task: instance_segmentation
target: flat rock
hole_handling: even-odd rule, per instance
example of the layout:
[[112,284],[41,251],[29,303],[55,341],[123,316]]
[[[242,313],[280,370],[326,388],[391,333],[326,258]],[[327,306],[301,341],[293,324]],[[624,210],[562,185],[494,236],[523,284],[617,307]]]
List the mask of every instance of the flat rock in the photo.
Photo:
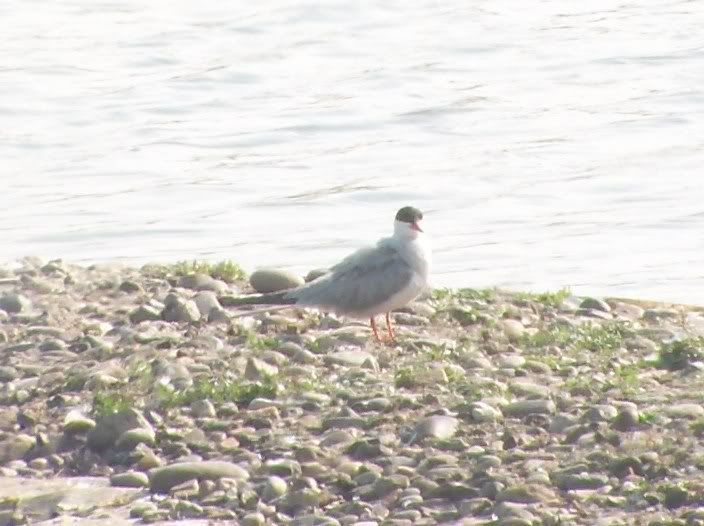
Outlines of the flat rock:
[[151,470],[149,474],[151,492],[167,492],[173,487],[186,481],[194,479],[199,480],[213,480],[221,478],[231,478],[241,481],[245,481],[249,479],[249,473],[238,465],[230,462],[222,461],[202,461],[198,462],[182,462]]
[[251,274],[250,279],[250,285],[259,293],[269,293],[298,287],[305,284],[305,280],[301,277],[291,272],[277,269],[260,269]]
[[0,295],[0,310],[13,314],[30,311],[32,307],[31,301],[25,296],[21,294],[11,293]]
[[556,405],[552,400],[534,399],[530,399],[526,400],[521,400],[508,404],[502,408],[502,410],[505,416],[514,417],[521,417],[533,414],[553,414],[556,410]]
[[341,350],[332,353],[324,357],[324,362],[330,364],[335,364],[349,366],[354,366],[366,368],[378,371],[379,367],[377,360],[371,353],[365,351],[355,350]]
[[444,415],[431,415],[420,420],[415,427],[411,442],[417,442],[425,438],[447,439],[452,437],[456,433],[459,422],[457,418]]
[[308,273],[303,280],[307,283],[313,281],[318,278],[328,273],[330,269],[324,268],[319,268],[309,271]]
[[99,419],[95,428],[88,434],[88,445],[92,450],[101,451],[110,448],[121,439],[126,440],[121,436],[127,432],[138,429],[151,436],[151,441],[153,442],[155,435],[153,428],[140,411],[130,408],[103,417]]
[[200,313],[203,318],[209,318],[210,314],[213,309],[222,309],[222,307],[215,292],[209,290],[205,290],[197,293],[193,298],[194,301]]
[[185,322],[192,323],[197,321],[201,318],[201,314],[195,301],[184,298],[174,294],[169,294],[165,300],[165,307],[161,314],[162,320],[169,322]]

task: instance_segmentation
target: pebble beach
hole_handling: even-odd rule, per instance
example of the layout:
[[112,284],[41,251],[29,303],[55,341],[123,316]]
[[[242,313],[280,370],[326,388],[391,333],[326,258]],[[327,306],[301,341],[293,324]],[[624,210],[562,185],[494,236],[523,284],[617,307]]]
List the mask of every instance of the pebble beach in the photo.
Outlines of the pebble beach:
[[704,308],[631,299],[575,296],[568,291],[520,292],[491,289],[435,289],[392,316],[399,341],[391,346],[373,342],[368,324],[309,310],[232,307],[235,296],[300,284],[304,278],[277,270],[247,275],[233,262],[152,264],[137,268],[114,265],[77,266],[65,261],[28,258],[0,269],[0,525],[39,524],[216,524],[316,526],[430,525],[441,524],[524,526],[605,525],[692,526],[704,524]]

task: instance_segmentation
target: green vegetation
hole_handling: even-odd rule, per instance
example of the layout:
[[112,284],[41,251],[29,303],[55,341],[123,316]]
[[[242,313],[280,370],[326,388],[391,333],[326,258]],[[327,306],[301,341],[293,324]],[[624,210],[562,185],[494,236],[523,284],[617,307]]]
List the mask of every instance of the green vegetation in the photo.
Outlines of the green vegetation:
[[454,299],[469,301],[467,300],[485,301],[489,302],[495,299],[498,291],[495,288],[479,289],[466,288],[458,289],[438,288],[440,289],[434,289],[432,295],[433,299],[437,301],[446,301]]
[[133,397],[120,391],[108,390],[110,391],[100,391],[96,392],[93,398],[91,415],[95,418],[99,419],[112,414],[134,407],[135,401]]
[[170,275],[183,276],[197,274],[205,274],[228,283],[244,280],[247,276],[243,269],[236,263],[230,260],[225,260],[215,263],[204,261],[192,260],[194,261],[182,261],[169,265],[159,265],[149,264],[142,267],[142,272],[147,275],[154,277],[164,278]]
[[631,332],[629,328],[623,324],[613,323],[595,324],[589,323],[577,327],[561,326],[552,326],[525,337],[522,343],[530,348],[539,348],[551,345],[555,345],[575,351],[585,350],[595,352],[612,351],[622,346],[624,338],[628,336]]
[[535,302],[552,307],[558,307],[571,295],[571,291],[567,287],[554,292],[535,293],[527,292],[518,292],[514,294],[514,298],[516,301],[529,302]]
[[260,397],[272,399],[276,397],[279,387],[274,377],[267,377],[259,382],[244,382],[240,380],[220,379],[199,379],[190,387],[182,391],[174,391],[165,387],[160,390],[158,394],[160,403],[164,408],[185,406],[195,401],[207,399],[214,403],[233,402],[239,404],[248,404],[254,399]]
[[251,332],[247,334],[245,344],[247,348],[254,350],[263,350],[268,349],[272,350],[277,348],[281,345],[281,341],[276,336],[265,336]]
[[698,363],[704,362],[704,337],[697,337],[695,338],[687,338],[663,344],[659,351],[657,365],[662,368],[670,370],[681,370]]

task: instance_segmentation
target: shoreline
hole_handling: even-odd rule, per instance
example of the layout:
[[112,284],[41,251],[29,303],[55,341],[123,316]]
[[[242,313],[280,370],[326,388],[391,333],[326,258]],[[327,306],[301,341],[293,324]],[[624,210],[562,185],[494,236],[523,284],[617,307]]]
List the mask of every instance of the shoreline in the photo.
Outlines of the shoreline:
[[[236,521],[249,526],[272,524],[464,524],[479,525],[704,524],[704,307],[633,299],[577,297],[565,290],[538,294],[492,289],[438,289],[393,315],[400,343],[393,347],[373,343],[367,325],[295,308],[247,313],[228,308],[228,297],[251,291],[245,274],[234,262],[129,266],[119,264],[81,266],[29,258],[16,269],[0,269],[0,524],[42,523],[55,516],[123,524],[184,520]],[[282,273],[278,276],[300,282],[303,278]]]

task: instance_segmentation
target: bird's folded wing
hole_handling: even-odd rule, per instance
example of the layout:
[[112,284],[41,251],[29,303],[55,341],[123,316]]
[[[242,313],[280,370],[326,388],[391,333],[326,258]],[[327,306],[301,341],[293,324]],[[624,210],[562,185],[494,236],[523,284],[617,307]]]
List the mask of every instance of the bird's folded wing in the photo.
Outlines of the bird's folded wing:
[[297,304],[315,306],[329,309],[340,314],[364,312],[383,303],[405,288],[413,278],[413,272],[411,268],[394,247],[382,243],[373,248],[363,249],[353,254],[331,269],[330,273],[291,293]]

